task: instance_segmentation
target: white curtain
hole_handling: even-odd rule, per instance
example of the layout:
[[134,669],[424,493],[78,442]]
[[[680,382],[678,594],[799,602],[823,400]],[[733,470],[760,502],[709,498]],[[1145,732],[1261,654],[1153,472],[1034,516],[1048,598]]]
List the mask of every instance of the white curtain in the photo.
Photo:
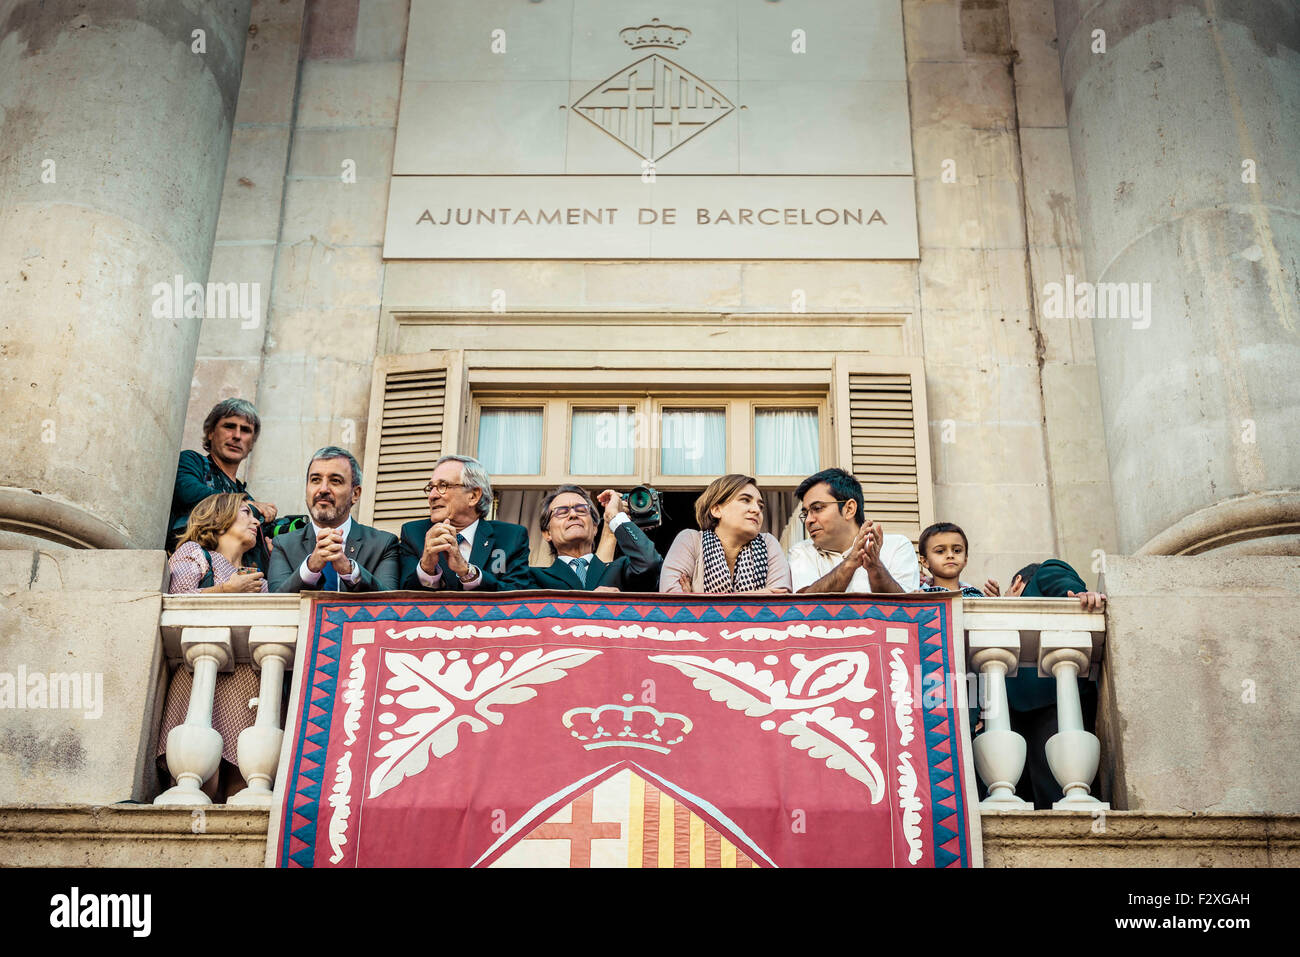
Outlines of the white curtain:
[[490,475],[523,475],[540,473],[543,421],[542,411],[538,409],[486,409],[481,410],[478,443],[478,459]]
[[724,410],[664,410],[661,417],[660,441],[661,445],[661,471],[667,475],[700,475],[717,476],[725,473],[726,451],[726,415]]
[[754,422],[754,432],[756,475],[809,475],[819,470],[818,414],[814,409],[796,410],[756,410]]
[[635,411],[625,408],[617,410],[575,410],[572,415],[570,461],[569,471],[574,475],[631,475],[634,471]]

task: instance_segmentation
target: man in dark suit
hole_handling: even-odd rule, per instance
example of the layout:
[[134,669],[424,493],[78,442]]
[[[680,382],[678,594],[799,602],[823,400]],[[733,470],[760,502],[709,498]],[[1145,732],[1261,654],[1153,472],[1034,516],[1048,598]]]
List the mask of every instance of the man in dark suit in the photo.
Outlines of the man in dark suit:
[[623,497],[613,490],[605,490],[598,498],[603,506],[607,528],[622,549],[624,555],[607,563],[595,553],[598,514],[596,505],[585,490],[575,485],[560,485],[543,500],[539,513],[539,527],[555,558],[552,566],[531,568],[534,587],[550,589],[656,591],[662,558],[644,532],[629,519]]
[[517,524],[486,520],[492,498],[491,480],[477,459],[447,454],[438,460],[424,490],[430,506],[430,519],[408,522],[401,527],[401,587],[405,589],[505,591],[532,588],[528,562],[529,547],[527,530]]
[[396,536],[352,520],[350,513],[361,493],[361,470],[353,454],[332,445],[314,453],[307,470],[306,498],[311,518],[311,526],[276,537],[271,556],[268,579],[271,592],[295,592],[310,590],[359,592],[393,590],[399,586],[399,545]]

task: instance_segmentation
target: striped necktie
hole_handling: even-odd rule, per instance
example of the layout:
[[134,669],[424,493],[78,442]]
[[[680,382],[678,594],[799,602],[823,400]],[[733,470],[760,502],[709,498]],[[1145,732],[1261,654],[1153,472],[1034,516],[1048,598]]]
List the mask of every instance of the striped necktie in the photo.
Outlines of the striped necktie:
[[587,561],[585,558],[578,558],[573,560],[570,566],[584,588],[586,587]]

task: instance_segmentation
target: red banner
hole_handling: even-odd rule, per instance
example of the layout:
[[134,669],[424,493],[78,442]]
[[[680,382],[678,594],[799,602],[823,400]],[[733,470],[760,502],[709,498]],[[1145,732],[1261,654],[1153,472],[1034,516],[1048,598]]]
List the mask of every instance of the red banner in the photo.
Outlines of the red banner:
[[981,862],[963,685],[948,678],[965,672],[948,597],[766,596],[747,599],[686,595],[591,596],[560,591],[473,596],[388,595],[314,600],[310,633],[299,653],[291,714],[268,846],[268,864],[286,867],[429,866],[760,866],[973,866]]

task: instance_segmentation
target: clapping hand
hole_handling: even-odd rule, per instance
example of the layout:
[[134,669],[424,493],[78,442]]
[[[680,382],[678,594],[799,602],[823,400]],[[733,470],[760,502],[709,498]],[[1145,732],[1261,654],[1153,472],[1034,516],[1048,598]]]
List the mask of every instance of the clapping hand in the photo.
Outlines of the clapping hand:
[[880,554],[883,531],[879,523],[865,521],[856,534],[854,541],[852,555],[855,561],[863,568],[869,570],[880,565]]

